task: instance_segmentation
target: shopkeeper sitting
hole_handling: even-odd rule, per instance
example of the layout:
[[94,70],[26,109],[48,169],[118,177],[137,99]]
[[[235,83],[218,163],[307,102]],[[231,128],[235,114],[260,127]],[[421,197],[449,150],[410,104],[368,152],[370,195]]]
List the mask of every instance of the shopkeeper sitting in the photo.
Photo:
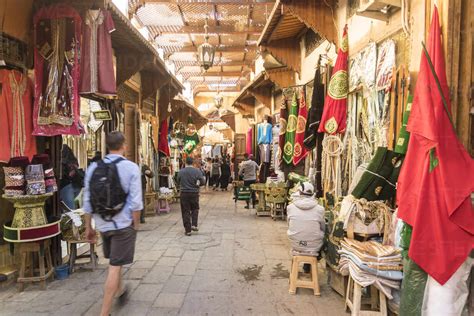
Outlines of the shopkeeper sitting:
[[287,218],[289,225],[287,233],[291,243],[292,249],[292,255],[318,256],[319,252],[323,245],[323,241],[325,229],[324,208],[320,206],[314,196],[314,186],[308,182],[302,182],[298,191],[291,195],[292,203],[287,206]]

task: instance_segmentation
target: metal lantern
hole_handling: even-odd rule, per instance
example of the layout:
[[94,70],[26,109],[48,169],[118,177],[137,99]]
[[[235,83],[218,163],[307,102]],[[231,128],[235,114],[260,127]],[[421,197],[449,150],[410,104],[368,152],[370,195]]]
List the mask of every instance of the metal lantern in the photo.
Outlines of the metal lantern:
[[215,95],[214,100],[215,106],[218,110],[219,109],[222,107],[223,103],[223,97],[219,92]]
[[208,43],[209,36],[208,33],[208,19],[206,16],[206,20],[204,28],[205,28],[205,43],[201,44],[198,48],[198,56],[201,66],[204,70],[208,70],[213,65],[215,53],[216,50],[214,46]]

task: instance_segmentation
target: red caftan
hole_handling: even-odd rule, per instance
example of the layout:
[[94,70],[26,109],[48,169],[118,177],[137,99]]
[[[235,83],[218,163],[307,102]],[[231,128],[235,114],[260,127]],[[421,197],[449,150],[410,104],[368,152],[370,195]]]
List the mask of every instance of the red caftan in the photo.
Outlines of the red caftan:
[[27,156],[31,159],[36,152],[35,138],[32,134],[33,127],[32,116],[33,111],[32,107],[33,95],[33,89],[32,84],[27,75],[15,70],[0,69],[0,126],[2,130],[0,133],[0,162],[8,162],[11,157],[23,156]]
[[110,12],[106,10],[101,9],[97,10],[90,10],[86,11],[83,23],[83,28],[81,68],[81,77],[80,94],[87,94],[116,95],[116,84],[113,65],[113,53],[111,39],[111,34],[115,29],[114,23]]

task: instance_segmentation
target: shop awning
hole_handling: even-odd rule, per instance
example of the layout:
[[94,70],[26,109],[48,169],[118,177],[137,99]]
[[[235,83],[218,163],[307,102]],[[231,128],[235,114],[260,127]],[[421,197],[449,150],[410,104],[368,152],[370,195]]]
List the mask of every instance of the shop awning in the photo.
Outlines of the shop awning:
[[175,95],[183,90],[183,86],[177,78],[167,70],[166,66],[156,50],[146,38],[133,26],[128,18],[110,1],[109,8],[113,18],[116,30],[111,34],[112,40],[112,44],[117,56],[117,86],[130,78],[136,73],[140,71],[145,74],[145,80],[142,80],[144,91],[147,97],[151,95],[164,85],[169,84],[175,92]]
[[335,0],[277,0],[258,41],[258,46],[269,51],[277,60],[299,73],[301,70],[301,57],[299,40],[307,28],[311,29],[322,37],[331,42],[337,42],[337,36],[332,13],[333,12],[330,6],[334,6]]
[[180,121],[186,124],[190,115],[193,121],[197,129],[199,129],[206,124],[208,120],[191,104],[181,95],[177,95],[174,99],[171,100],[172,110],[171,115],[175,121]]
[[236,113],[230,112],[228,112],[220,117],[222,121],[224,121],[235,133],[236,129],[236,121],[235,117]]
[[264,71],[257,75],[254,80],[244,87],[239,95],[235,100],[232,106],[238,109],[242,109],[244,112],[248,112],[252,108],[255,106],[255,100],[256,100],[268,107],[271,108],[272,89],[274,84],[269,78],[268,74]]

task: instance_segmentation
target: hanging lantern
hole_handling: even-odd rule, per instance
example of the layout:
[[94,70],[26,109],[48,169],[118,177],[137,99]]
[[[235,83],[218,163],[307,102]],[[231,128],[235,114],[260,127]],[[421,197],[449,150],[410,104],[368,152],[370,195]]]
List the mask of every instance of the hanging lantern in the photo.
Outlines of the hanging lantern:
[[212,67],[214,61],[215,51],[216,50],[214,46],[208,43],[209,36],[208,33],[208,17],[206,17],[205,24],[204,29],[205,27],[205,43],[201,44],[198,48],[198,56],[200,64],[203,69],[207,71],[210,67]]
[[218,92],[215,96],[214,99],[215,106],[218,110],[219,109],[222,107],[223,103],[223,99],[222,95]]

